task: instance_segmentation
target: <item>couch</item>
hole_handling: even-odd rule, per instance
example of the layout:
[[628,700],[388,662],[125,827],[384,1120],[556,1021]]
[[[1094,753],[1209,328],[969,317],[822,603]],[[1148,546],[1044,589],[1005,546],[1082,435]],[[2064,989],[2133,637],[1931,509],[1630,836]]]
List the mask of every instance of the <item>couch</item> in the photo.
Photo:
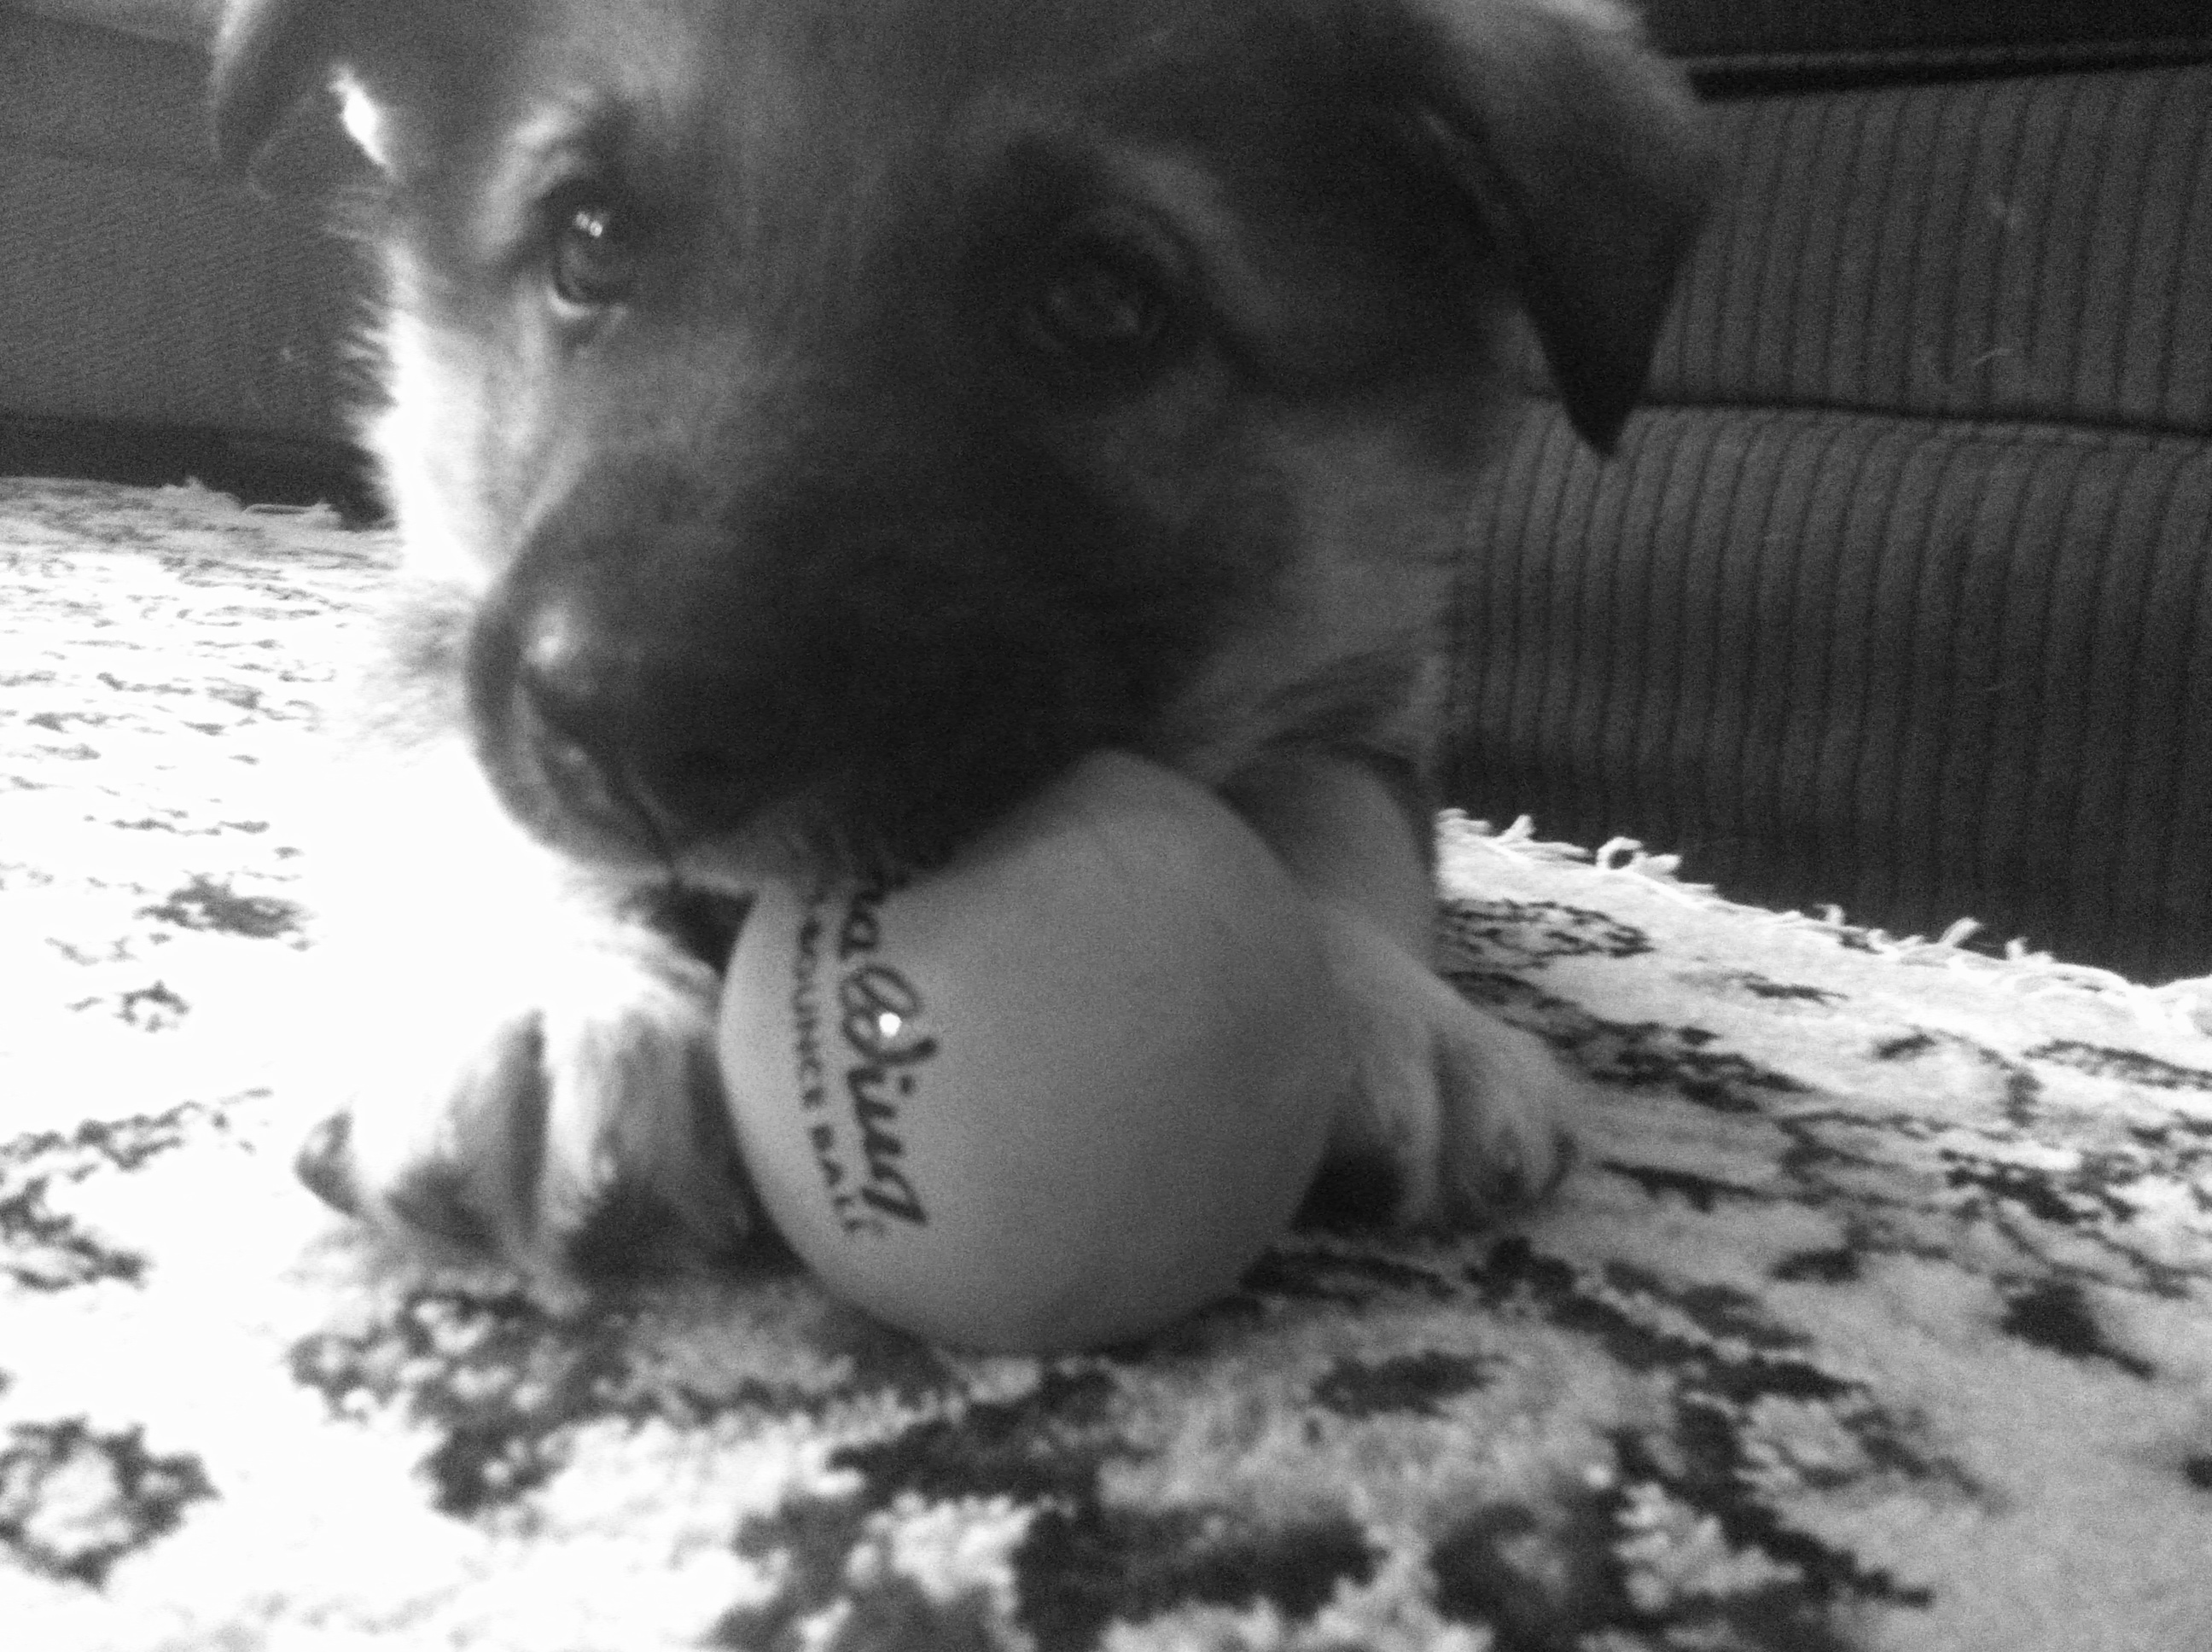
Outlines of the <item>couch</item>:
[[[2054,0],[1649,0],[1650,24],[1717,106],[1727,185],[1656,355],[1650,399],[1609,463],[1580,447],[1532,380],[1530,405],[1471,525],[1458,596],[1450,801],[1581,841],[1638,839],[1735,897],[1933,934],[1973,918],[1986,934],[2155,980],[2212,970],[2212,26],[2200,0],[2132,0],[2087,9]],[[182,473],[256,496],[368,498],[345,437],[346,334],[362,280],[349,248],[319,231],[315,193],[338,162],[325,131],[287,146],[255,194],[213,173],[199,101],[210,0],[15,0],[0,19],[0,474],[69,468],[149,481]]]
[[360,512],[369,507],[361,464],[346,440],[347,337],[361,285],[351,248],[323,233],[315,187],[333,166],[329,147],[297,154],[255,193],[218,174],[208,143],[204,41],[213,21],[213,0],[0,0],[0,474],[82,473],[146,483],[186,477],[262,500],[332,499]]
[[1452,794],[1482,812],[1531,811],[1545,829],[1589,844],[1626,835],[1684,855],[1686,871],[1741,898],[1792,908],[1839,905],[1859,921],[1931,933],[1972,916],[1989,934],[2157,980],[2212,970],[2212,15],[2197,0],[2136,0],[2091,8],[2057,0],[1648,0],[1650,22],[1717,106],[1728,183],[1656,353],[1650,403],[1609,464],[1578,446],[1555,410],[1524,421],[1470,532],[1460,597]]

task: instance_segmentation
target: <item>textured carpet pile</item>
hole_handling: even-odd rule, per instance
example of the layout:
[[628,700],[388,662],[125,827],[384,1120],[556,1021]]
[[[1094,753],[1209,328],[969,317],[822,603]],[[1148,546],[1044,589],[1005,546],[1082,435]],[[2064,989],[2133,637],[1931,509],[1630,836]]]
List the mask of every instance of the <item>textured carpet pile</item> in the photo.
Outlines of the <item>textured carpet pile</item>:
[[248,513],[208,492],[0,481],[0,1648],[289,1649],[1146,1649],[2181,1652],[2212,1648],[2212,1052],[2197,993],[1728,905],[1628,845],[1585,853],[1449,817],[1441,826],[1449,967],[1459,986],[1543,1032],[1602,1083],[1577,1174],[1554,1205],[1510,1229],[1443,1242],[1294,1235],[1230,1302],[1144,1347],[1053,1362],[949,1356],[870,1327],[784,1265],[552,1319],[501,1279],[411,1272],[313,1202],[288,1166],[315,1108],[317,1047],[298,1031],[326,943],[325,729],[392,548],[324,514]]

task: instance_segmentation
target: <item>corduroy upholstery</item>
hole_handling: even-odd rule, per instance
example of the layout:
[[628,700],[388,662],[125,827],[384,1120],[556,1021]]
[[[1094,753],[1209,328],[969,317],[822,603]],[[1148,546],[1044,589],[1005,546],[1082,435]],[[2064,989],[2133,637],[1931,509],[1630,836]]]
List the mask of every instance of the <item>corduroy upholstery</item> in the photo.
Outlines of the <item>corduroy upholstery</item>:
[[0,470],[35,471],[81,456],[123,455],[119,471],[138,480],[163,479],[164,454],[215,484],[272,464],[344,469],[343,362],[359,281],[347,247],[324,232],[325,210],[305,186],[251,192],[217,173],[208,134],[205,36],[212,22],[212,0],[0,0]]
[[[1694,60],[1716,97],[1728,183],[1655,358],[1651,400],[1608,464],[1582,450],[1548,404],[1531,411],[1471,530],[1461,589],[1452,797],[1479,812],[1531,811],[1547,833],[1588,841],[1626,835],[1686,855],[1686,872],[1741,898],[1785,905],[1839,903],[1857,920],[1926,932],[1965,915],[2066,957],[2157,978],[2212,969],[2212,17],[2170,7],[2109,8],[2075,21],[2047,6],[2021,9],[2045,33],[1996,34],[1986,8],[1955,8],[1946,34],[1929,9],[1856,2],[1822,8],[1655,6],[1654,27]],[[1732,21],[1743,49],[1719,53]]]

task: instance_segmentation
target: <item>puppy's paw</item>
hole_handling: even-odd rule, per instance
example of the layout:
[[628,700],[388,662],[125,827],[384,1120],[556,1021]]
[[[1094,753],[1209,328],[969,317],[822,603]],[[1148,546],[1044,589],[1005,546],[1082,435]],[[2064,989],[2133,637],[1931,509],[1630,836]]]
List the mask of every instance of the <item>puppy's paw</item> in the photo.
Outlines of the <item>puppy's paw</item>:
[[1575,1145],[1567,1122],[1586,1084],[1539,1038],[1470,1004],[1380,928],[1348,908],[1324,901],[1320,908],[1355,1054],[1357,1083],[1340,1110],[1316,1202],[1325,1214],[1384,1215],[1406,1226],[1471,1225],[1494,1219],[1547,1195],[1571,1168]]
[[531,960],[518,979],[515,958],[492,958],[373,1007],[375,1017],[346,1086],[347,1104],[315,1128],[296,1161],[301,1177],[327,1202],[437,1259],[504,1260],[556,1297],[571,1296],[588,1283],[716,1261],[734,1252],[754,1226],[754,1207],[725,1108],[714,1042],[720,981],[712,970],[672,949],[644,941],[632,945],[577,946]]
[[1540,1037],[1472,1005],[1441,981],[1437,983],[1451,1001],[1449,1017],[1441,1012],[1431,1029],[1440,1078],[1436,1090],[1442,1136],[1436,1220],[1471,1224],[1539,1201],[1555,1190],[1574,1165],[1577,1151],[1571,1120],[1588,1086]]

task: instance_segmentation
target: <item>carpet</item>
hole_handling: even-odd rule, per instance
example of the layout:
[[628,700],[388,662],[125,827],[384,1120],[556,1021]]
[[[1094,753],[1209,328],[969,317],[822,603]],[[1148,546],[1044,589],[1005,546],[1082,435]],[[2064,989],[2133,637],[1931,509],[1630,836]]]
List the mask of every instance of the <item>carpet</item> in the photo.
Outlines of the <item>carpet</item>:
[[1543,1033],[1601,1082],[1578,1170],[1553,1204],[1510,1227],[1443,1240],[1296,1233],[1274,1248],[1230,1301],[1142,1346],[1049,1361],[944,1354],[841,1310],[788,1265],[631,1296],[556,1320],[503,1279],[412,1270],[316,1204],[289,1174],[323,1058],[295,1013],[315,994],[326,936],[325,728],[392,550],[324,512],[251,512],[207,491],[0,480],[0,1646],[59,1649],[1354,1649],[2195,1652],[2212,1644],[2212,1046],[2196,988],[2150,989],[2051,962],[1731,906],[1627,842],[1584,852],[1449,816],[1440,823],[1447,969],[1459,987]]

